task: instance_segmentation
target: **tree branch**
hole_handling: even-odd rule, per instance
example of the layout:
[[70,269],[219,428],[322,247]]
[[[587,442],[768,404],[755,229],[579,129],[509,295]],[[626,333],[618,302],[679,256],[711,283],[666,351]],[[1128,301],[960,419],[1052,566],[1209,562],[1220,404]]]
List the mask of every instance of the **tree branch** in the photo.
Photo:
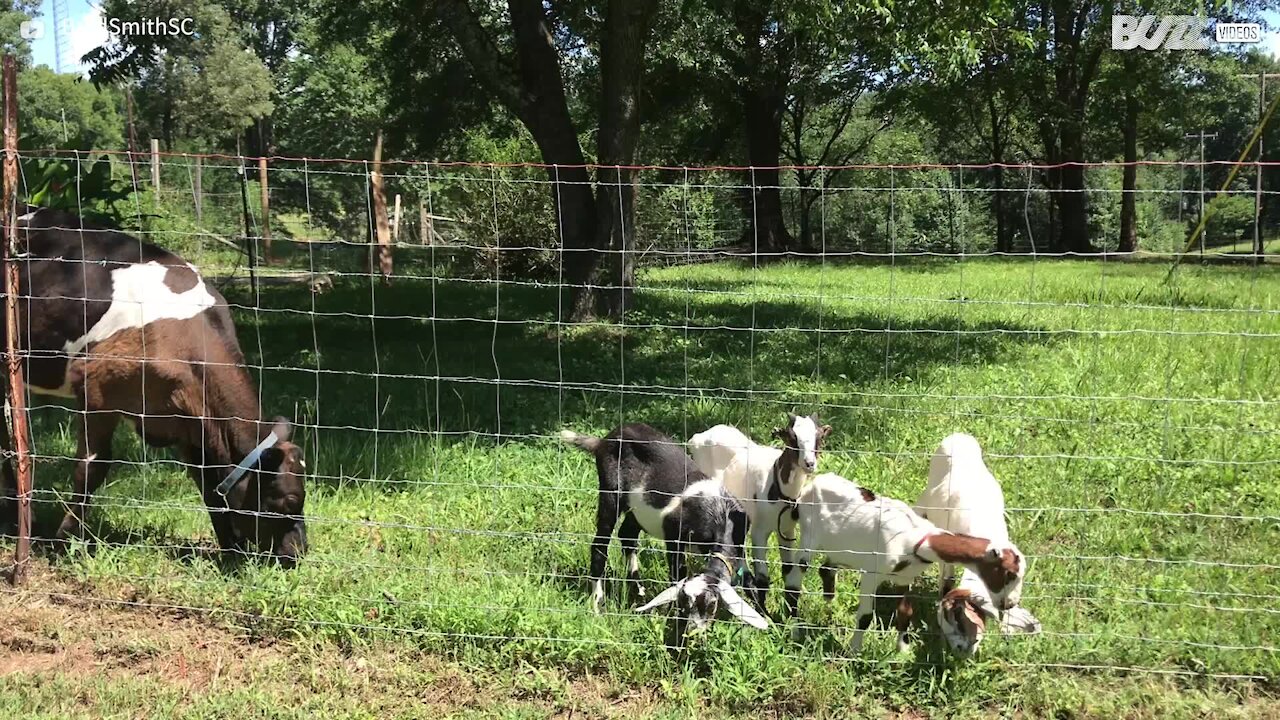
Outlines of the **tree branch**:
[[500,102],[513,114],[520,115],[524,104],[514,68],[505,60],[497,47],[466,0],[437,0],[433,3],[438,20],[448,29],[465,56],[477,80],[497,96]]

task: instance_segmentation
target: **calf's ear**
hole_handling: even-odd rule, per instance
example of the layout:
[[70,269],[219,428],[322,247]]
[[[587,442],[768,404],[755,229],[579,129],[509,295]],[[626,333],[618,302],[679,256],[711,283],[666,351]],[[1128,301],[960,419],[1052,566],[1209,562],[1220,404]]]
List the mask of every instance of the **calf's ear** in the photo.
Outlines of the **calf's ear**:
[[279,442],[286,442],[290,439],[292,430],[292,425],[290,420],[282,416],[278,416],[273,419],[273,423],[272,431],[277,437]]

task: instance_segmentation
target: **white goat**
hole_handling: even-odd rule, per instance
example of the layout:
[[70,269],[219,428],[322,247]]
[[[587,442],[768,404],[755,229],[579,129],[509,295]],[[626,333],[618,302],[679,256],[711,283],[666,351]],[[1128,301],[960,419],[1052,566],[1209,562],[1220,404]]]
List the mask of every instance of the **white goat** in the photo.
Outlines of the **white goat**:
[[[1005,502],[1000,485],[985,464],[981,448],[976,438],[964,433],[954,433],[943,440],[931,458],[927,484],[914,508],[916,512],[946,531],[987,538],[996,543],[1009,544],[1009,534],[1005,516]],[[1038,632],[1040,623],[1028,612],[998,613],[989,601],[987,589],[976,575],[963,569],[957,585],[954,566],[944,562],[940,567],[940,576],[944,597],[938,608],[938,621],[949,646],[959,654],[968,655],[975,651],[982,638],[986,617],[999,618],[1003,632]]]
[[[817,468],[821,444],[831,431],[830,425],[820,425],[817,417],[789,414],[786,426],[773,430],[773,437],[784,442],[782,448],[759,445],[735,427],[721,424],[693,436],[687,444],[697,468],[711,478],[720,480],[739,499],[747,513],[750,523],[755,595],[757,606],[764,608],[770,582],[766,559],[769,540],[778,531],[780,516],[791,508],[805,484]],[[779,546],[788,546],[793,539],[780,534]]]
[[[826,473],[816,476],[803,491],[793,511],[783,518],[781,534],[794,536],[797,522],[799,526],[798,551],[793,563],[789,547],[782,549],[788,610],[795,617],[803,579],[811,553],[824,553],[823,586],[828,599],[834,594],[834,569],[841,568],[862,571],[856,629],[850,650],[859,653],[865,631],[871,623],[876,589],[885,583],[906,587],[932,563],[959,564],[976,573],[988,590],[993,603],[1000,609],[1018,604],[1025,561],[1020,551],[1009,543],[943,531],[900,501],[881,497],[836,474]],[[899,604],[898,624],[900,650],[906,648],[906,632],[913,612],[905,594]]]

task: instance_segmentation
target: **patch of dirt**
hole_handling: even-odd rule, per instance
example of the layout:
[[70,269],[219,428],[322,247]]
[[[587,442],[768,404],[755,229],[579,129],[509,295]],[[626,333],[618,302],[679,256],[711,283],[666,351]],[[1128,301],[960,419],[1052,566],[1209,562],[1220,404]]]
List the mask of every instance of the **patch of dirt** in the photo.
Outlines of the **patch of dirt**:
[[151,677],[196,689],[207,688],[222,680],[233,681],[250,667],[274,666],[285,662],[288,654],[271,646],[249,643],[229,631],[192,618],[144,607],[131,607],[127,598],[114,603],[91,599],[93,595],[74,583],[62,582],[51,572],[33,567],[24,589],[5,588],[0,594],[0,617],[6,618],[0,630],[0,676],[24,672],[61,672],[77,676],[102,673]]
[[0,677],[17,674],[56,674],[68,677],[128,678],[157,682],[179,689],[190,699],[250,686],[287,701],[302,694],[334,693],[353,706],[388,718],[406,712],[422,717],[443,716],[463,711],[483,714],[500,703],[524,705],[550,718],[636,718],[660,703],[653,691],[619,686],[601,677],[574,677],[552,671],[485,674],[425,653],[383,648],[344,654],[337,647],[286,642],[259,642],[200,615],[139,604],[131,587],[124,586],[109,592],[62,578],[46,566],[32,565],[25,586],[15,589],[0,580]]

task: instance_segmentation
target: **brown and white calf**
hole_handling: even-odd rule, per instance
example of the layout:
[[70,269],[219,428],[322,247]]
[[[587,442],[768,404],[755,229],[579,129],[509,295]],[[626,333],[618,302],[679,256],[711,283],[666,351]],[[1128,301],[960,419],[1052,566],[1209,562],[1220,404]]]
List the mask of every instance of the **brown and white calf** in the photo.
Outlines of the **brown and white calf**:
[[[219,545],[226,551],[244,550],[249,543],[291,566],[305,553],[307,542],[303,516],[305,463],[297,446],[290,442],[291,423],[283,418],[263,419],[255,385],[246,367],[226,301],[188,261],[124,233],[90,226],[69,212],[40,209],[19,217],[19,239],[26,253],[20,260],[19,324],[26,382],[32,392],[75,399],[84,411],[78,422],[78,451],[73,500],[59,528],[58,539],[81,534],[89,498],[105,479],[113,461],[112,436],[121,420],[130,423],[150,447],[174,447],[202,492]],[[3,477],[7,510],[0,523],[15,520],[13,470],[5,461]]]

